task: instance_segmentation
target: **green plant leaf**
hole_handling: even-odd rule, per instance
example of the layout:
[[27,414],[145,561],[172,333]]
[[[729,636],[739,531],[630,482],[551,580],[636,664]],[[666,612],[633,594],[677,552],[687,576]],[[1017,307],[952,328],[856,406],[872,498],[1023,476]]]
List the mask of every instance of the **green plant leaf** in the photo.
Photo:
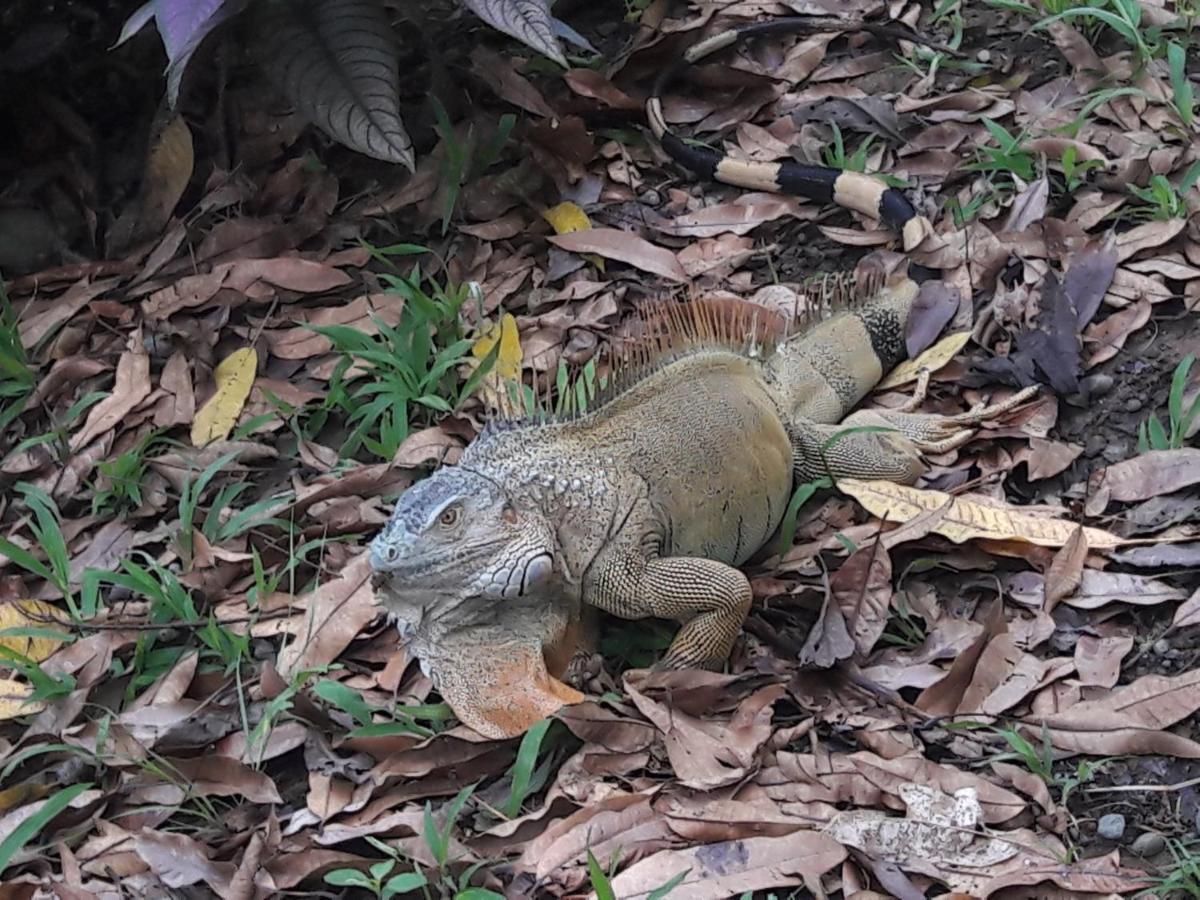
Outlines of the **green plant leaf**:
[[374,882],[365,874],[355,869],[336,869],[325,874],[324,879],[326,883],[336,886],[344,886],[359,887],[374,891]]
[[89,782],[72,785],[51,796],[40,809],[21,822],[0,844],[0,875],[7,868],[13,856],[38,834],[48,823],[69,806],[74,799],[91,788],[93,784]]
[[598,900],[616,900],[610,880],[599,864],[591,850],[588,849],[586,862],[591,884]]
[[508,799],[502,811],[507,818],[511,819],[517,816],[529,793],[530,783],[537,761],[543,739],[552,723],[551,719],[543,719],[532,726],[523,737],[512,770],[512,785]]

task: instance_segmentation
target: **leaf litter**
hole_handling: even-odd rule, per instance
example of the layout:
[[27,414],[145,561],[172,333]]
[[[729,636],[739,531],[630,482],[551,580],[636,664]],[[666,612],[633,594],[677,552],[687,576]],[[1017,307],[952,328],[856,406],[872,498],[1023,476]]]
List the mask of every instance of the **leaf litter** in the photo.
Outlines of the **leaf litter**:
[[[797,890],[816,896],[1124,896],[1194,887],[1200,649],[1200,455],[1187,414],[1198,385],[1184,358],[1200,352],[1200,211],[1192,170],[1200,156],[1188,54],[1167,7],[1142,7],[1141,25],[1080,10],[1030,29],[1042,12],[1015,4],[845,5],[836,28],[760,39],[706,65],[663,98],[668,121],[750,160],[802,160],[882,172],[916,189],[936,226],[911,259],[943,271],[908,342],[921,356],[886,379],[868,404],[898,406],[915,381],[929,380],[928,409],[952,413],[1038,383],[1039,397],[940,457],[917,488],[851,480],[815,488],[797,512],[791,547],[774,545],[747,565],[757,603],[726,673],[645,674],[669,631],[619,623],[571,676],[586,697],[518,740],[490,741],[459,723],[374,603],[364,548],[401,490],[462,451],[519,375],[532,395],[584,406],[609,369],[602,348],[628,335],[639,302],[684,293],[791,309],[810,274],[899,263],[890,235],[862,219],[803,200],[684,181],[635,130],[649,83],[691,42],[764,14],[821,12],[802,4],[631,3],[627,20],[600,6],[491,0],[467,6],[567,69],[437,12],[402,24],[400,51],[439,104],[408,81],[362,148],[391,166],[315,140],[260,76],[179,92],[181,111],[159,121],[147,92],[98,93],[85,65],[104,67],[117,82],[162,69],[151,42],[118,39],[111,20],[72,33],[69,64],[5,63],[50,105],[17,104],[5,163],[47,166],[6,199],[0,347],[0,880],[13,896],[194,892],[250,898],[378,884],[377,897],[427,889],[441,896],[725,897]],[[99,191],[91,153],[101,137],[130,163]],[[928,36],[928,46],[861,30],[862,20]],[[42,25],[5,11],[13,35],[35,42]],[[412,48],[433,39],[442,56],[419,58]],[[1106,813],[1123,817],[1119,835],[1099,825]]]

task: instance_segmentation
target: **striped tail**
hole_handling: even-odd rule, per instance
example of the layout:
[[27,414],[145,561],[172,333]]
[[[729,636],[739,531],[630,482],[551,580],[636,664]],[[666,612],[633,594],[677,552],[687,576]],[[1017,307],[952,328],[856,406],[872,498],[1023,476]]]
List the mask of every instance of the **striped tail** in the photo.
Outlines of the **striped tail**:
[[667,84],[682,68],[749,37],[799,30],[813,30],[813,20],[803,17],[789,17],[768,22],[740,26],[717,34],[691,47],[680,63],[665,70],[657,81],[646,106],[647,118],[651,129],[665,151],[673,160],[696,176],[747,189],[794,195],[823,202],[830,202],[880,221],[900,234],[906,252],[919,245],[932,230],[928,220],[920,216],[904,194],[872,176],[828,167],[802,164],[793,161],[759,162],[736,160],[707,147],[688,143],[668,130],[662,108],[661,95]]

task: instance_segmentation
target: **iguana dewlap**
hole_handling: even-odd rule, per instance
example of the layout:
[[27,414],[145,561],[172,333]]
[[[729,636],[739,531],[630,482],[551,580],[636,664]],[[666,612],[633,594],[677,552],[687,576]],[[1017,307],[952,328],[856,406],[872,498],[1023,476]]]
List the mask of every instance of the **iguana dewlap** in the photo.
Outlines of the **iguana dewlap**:
[[[403,493],[388,524],[370,545],[378,599],[410,628],[415,649],[450,705],[467,723],[488,736],[513,736],[578,694],[558,681],[572,626],[589,604],[621,618],[675,618],[682,626],[661,663],[664,667],[716,667],[726,660],[751,605],[751,584],[736,567],[765,545],[782,520],[795,484],[822,474],[912,482],[923,470],[922,452],[943,452],[972,436],[966,425],[1000,410],[984,410],[953,418],[892,411],[848,412],[905,354],[905,325],[919,288],[903,276],[865,298],[846,288],[833,299],[834,315],[771,346],[744,351],[760,311],[748,303],[724,312],[700,302],[663,305],[671,325],[586,414],[562,419],[491,423],[465,451],[458,465],[441,469]],[[864,425],[888,428],[834,437],[845,428]],[[560,657],[550,668],[538,663],[546,655]]]

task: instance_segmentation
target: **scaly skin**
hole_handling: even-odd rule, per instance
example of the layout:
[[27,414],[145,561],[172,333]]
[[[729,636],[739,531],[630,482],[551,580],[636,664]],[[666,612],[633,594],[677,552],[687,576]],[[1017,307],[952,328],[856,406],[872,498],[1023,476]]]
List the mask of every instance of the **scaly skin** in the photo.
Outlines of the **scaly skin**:
[[[408,490],[371,548],[378,598],[402,623],[452,708],[484,734],[514,735],[576,694],[553,677],[561,672],[534,665],[523,700],[491,713],[486,697],[511,675],[516,660],[563,653],[586,605],[626,618],[669,617],[683,624],[662,662],[663,667],[717,667],[727,658],[752,602],[750,584],[737,567],[764,545],[780,523],[796,481],[822,474],[912,482],[922,472],[921,450],[959,439],[966,420],[902,413],[845,414],[905,355],[904,326],[918,287],[905,278],[783,343],[763,361],[705,340],[705,322],[645,376],[588,414],[565,422],[516,424],[489,428],[465,451],[458,466],[444,468]],[[882,424],[896,432],[856,434],[828,443],[843,427]]]

